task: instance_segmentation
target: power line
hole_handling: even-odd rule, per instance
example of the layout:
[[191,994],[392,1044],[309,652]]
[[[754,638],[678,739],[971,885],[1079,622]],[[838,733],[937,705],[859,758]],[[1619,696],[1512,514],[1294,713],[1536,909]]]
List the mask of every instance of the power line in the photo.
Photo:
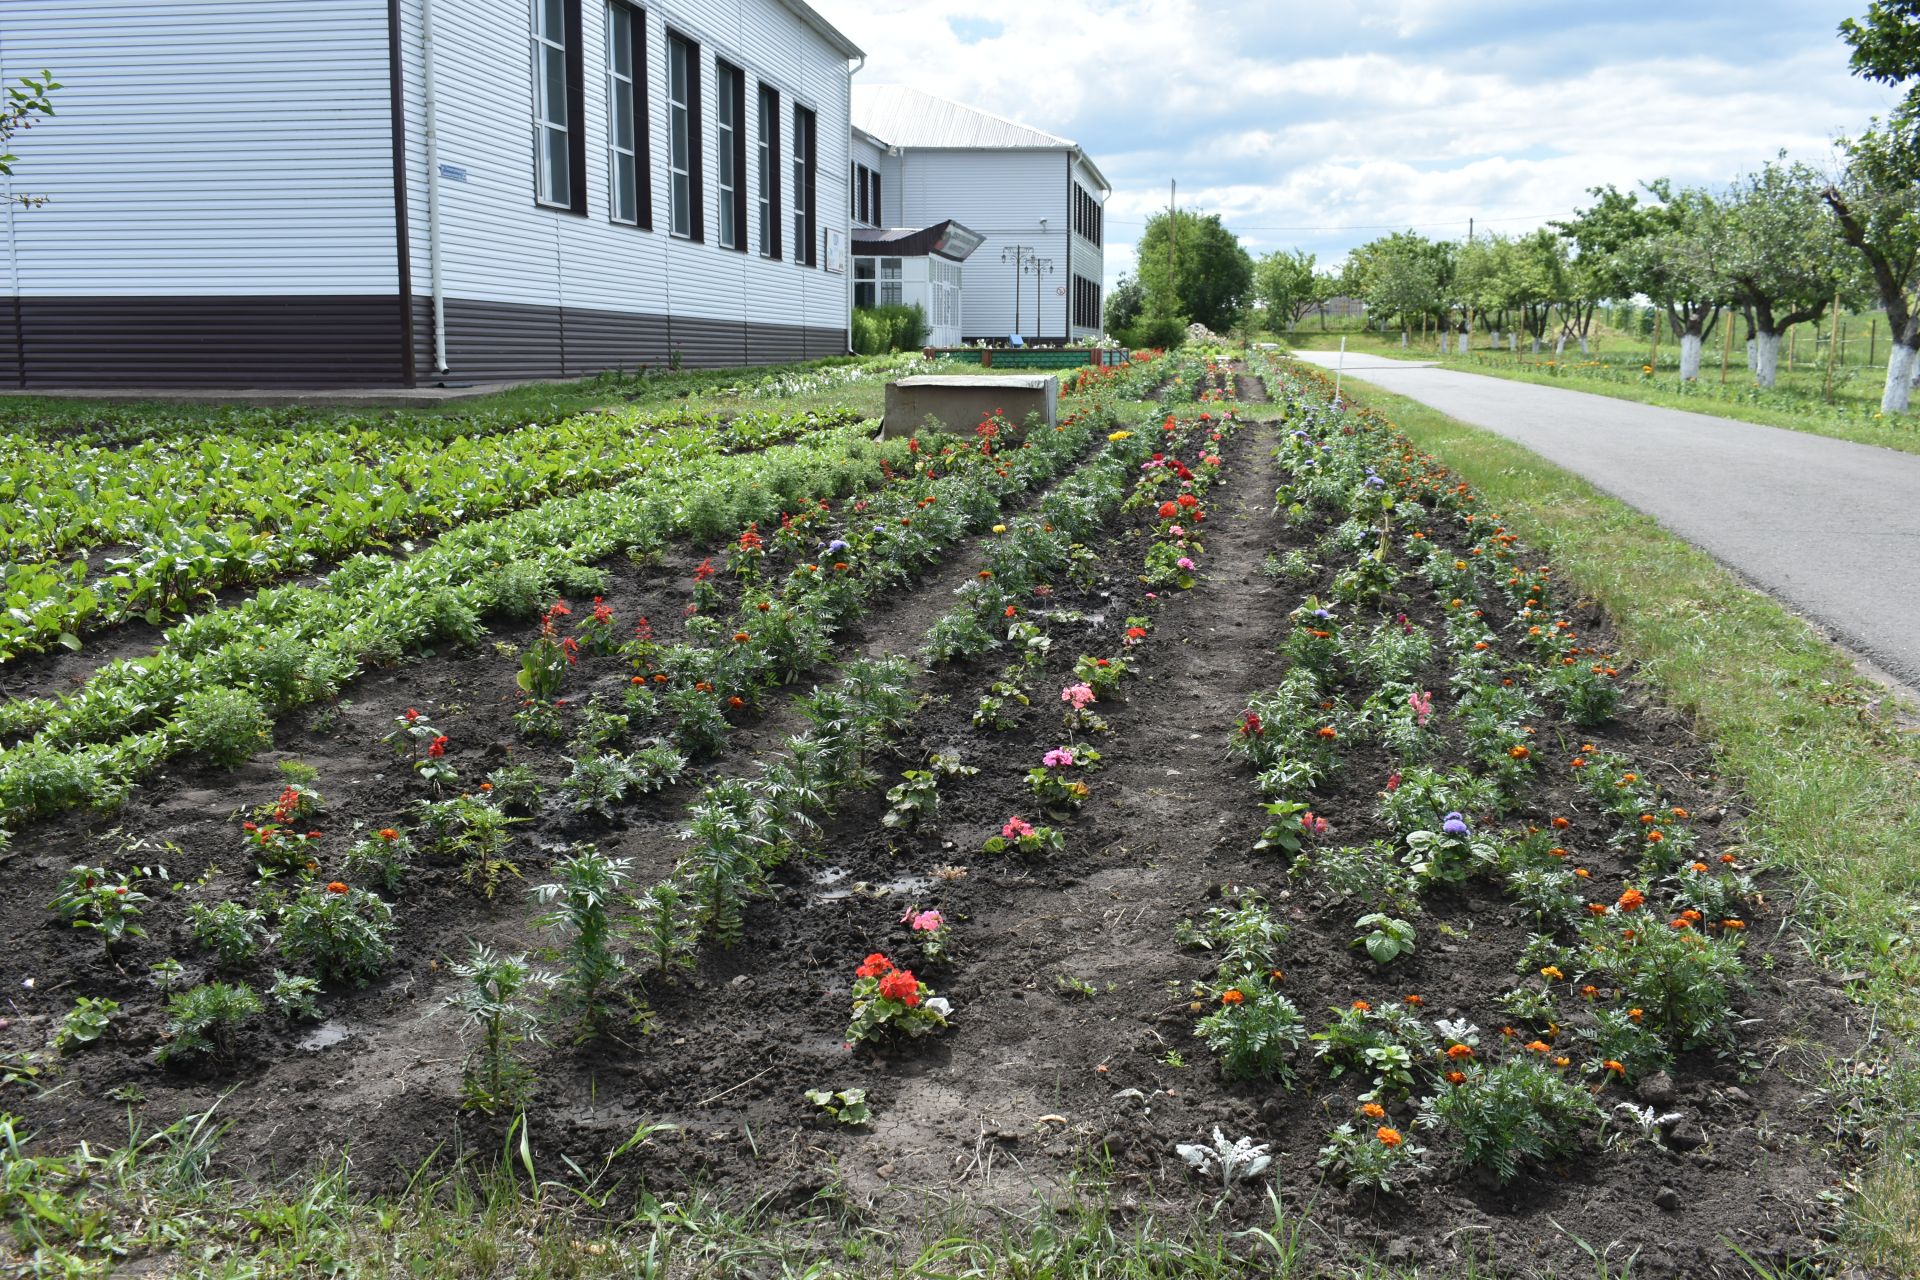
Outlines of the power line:
[[[1417,223],[1359,224],[1336,226],[1236,226],[1231,228],[1237,232],[1250,231],[1321,232],[1377,230],[1398,230],[1456,226],[1465,219]],[[1567,211],[1561,210],[1548,213],[1528,215],[1517,215],[1499,218],[1482,218],[1477,220],[1490,223],[1499,222],[1536,221],[1542,219],[1567,216]],[[1145,226],[1146,222],[1124,219],[1109,219],[1115,225]]]

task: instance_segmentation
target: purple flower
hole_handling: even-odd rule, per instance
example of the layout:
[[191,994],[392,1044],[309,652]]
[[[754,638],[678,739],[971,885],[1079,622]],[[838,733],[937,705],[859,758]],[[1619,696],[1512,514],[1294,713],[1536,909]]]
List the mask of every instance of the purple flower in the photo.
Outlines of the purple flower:
[[1465,836],[1469,834],[1469,829],[1461,814],[1457,812],[1449,812],[1442,823],[1442,833],[1458,836]]
[[849,545],[846,541],[838,539],[834,539],[827,544],[825,550],[830,553],[846,550]]

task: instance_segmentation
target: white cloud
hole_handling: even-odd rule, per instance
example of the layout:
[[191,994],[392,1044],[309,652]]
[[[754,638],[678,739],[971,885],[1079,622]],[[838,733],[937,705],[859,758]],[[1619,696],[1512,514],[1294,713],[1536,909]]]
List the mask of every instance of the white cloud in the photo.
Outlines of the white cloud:
[[1824,164],[1834,134],[1859,128],[1894,95],[1850,77],[1834,24],[1859,6],[1852,0],[1697,0],[1689,6],[1622,0],[1598,18],[1512,0],[1371,0],[1265,3],[1254,0],[975,0],[964,44],[946,21],[951,8],[918,0],[813,0],[818,9],[870,52],[861,80],[909,83],[1079,140],[1116,186],[1109,207],[1108,281],[1132,266],[1131,242],[1177,177],[1182,206],[1220,212],[1254,251],[1302,245],[1330,262],[1383,227],[1415,226],[1433,235],[1463,235],[1470,215],[1482,227],[1515,232],[1570,211],[1593,185],[1670,176],[1679,182],[1722,183],[1781,150]]

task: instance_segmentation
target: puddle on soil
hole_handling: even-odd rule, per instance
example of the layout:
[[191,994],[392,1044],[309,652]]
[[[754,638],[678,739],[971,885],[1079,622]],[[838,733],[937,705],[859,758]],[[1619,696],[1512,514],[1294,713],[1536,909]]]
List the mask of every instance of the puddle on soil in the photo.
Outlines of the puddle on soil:
[[840,901],[855,897],[878,898],[918,895],[928,890],[933,882],[931,876],[907,875],[881,882],[855,881],[849,879],[851,873],[843,867],[827,866],[814,872],[812,878],[820,890],[818,896],[821,901]]
[[316,1028],[298,1042],[297,1048],[304,1051],[317,1052],[334,1046],[357,1034],[356,1029],[342,1022],[328,1021]]

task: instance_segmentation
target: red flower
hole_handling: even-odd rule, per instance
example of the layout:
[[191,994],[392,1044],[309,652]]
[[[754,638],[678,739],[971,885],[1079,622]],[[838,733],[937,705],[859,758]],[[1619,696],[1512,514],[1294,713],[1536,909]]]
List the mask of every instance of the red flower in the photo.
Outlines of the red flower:
[[396,828],[381,828],[377,833],[380,838],[384,840],[391,841],[397,840],[400,834]]
[[434,738],[428,749],[428,755],[432,758],[439,758],[444,756],[449,739],[445,734]]
[[1178,506],[1172,502],[1164,502],[1158,509],[1159,516],[1164,519],[1170,519],[1178,516]]
[[871,953],[856,970],[856,976],[863,978],[869,978],[881,976],[893,970],[893,963],[883,953]]
[[881,977],[879,984],[879,992],[881,996],[899,1001],[910,1009],[916,1007],[920,1001],[917,978],[908,970],[896,970]]
[[346,883],[339,881],[332,881],[326,887],[326,891],[331,894],[345,894],[349,892],[349,887]]
[[1198,506],[1198,500],[1193,494],[1181,494],[1177,500],[1178,505],[1182,507],[1191,508]]

